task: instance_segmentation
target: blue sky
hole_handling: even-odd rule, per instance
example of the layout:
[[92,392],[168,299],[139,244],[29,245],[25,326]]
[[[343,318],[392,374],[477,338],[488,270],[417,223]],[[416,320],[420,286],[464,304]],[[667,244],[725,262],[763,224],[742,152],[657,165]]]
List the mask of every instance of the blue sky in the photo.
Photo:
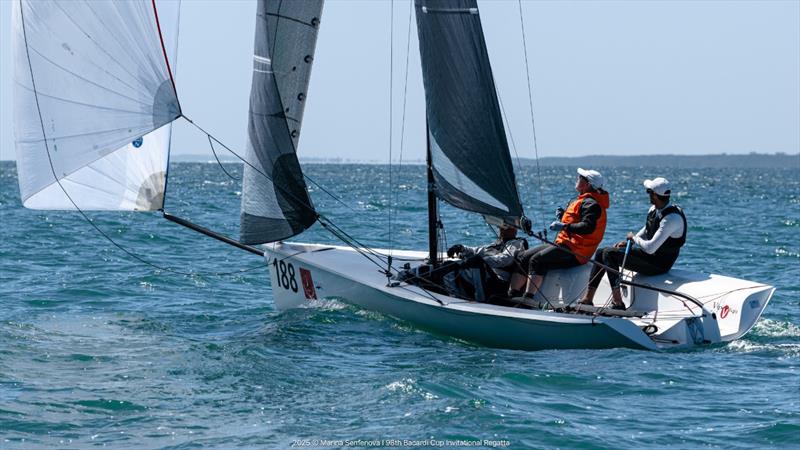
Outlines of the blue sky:
[[[800,152],[800,0],[770,1],[576,1],[526,1],[522,2],[532,82],[539,156],[575,156],[597,154]],[[328,0],[325,6],[299,151],[301,156],[383,161],[389,158],[390,6],[394,6],[392,156],[399,158],[409,6],[408,1]],[[183,1],[176,77],[178,91],[185,114],[235,149],[244,149],[256,4],[250,1]],[[493,69],[519,157],[534,157],[518,1],[478,1]],[[403,160],[420,159],[424,156],[424,106],[416,28],[412,23]],[[12,103],[11,0],[0,1],[0,159],[13,159]],[[176,125],[173,154],[209,153],[206,139],[183,124]]]

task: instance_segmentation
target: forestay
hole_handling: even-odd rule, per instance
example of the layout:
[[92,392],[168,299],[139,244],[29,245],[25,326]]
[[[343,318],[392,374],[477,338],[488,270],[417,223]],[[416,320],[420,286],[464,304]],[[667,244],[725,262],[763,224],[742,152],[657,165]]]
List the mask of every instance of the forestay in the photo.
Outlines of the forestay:
[[273,1],[259,0],[258,5],[249,118],[246,162],[244,169],[242,194],[240,240],[247,245],[276,241],[298,234],[313,224],[317,216],[307,191],[296,153],[322,9],[323,0],[289,1]]
[[155,210],[163,207],[171,127],[170,123],[181,115],[169,64],[175,61],[178,33],[179,1],[156,3],[152,0],[132,0],[121,2],[76,0],[68,2],[20,0],[14,4],[15,88],[15,135],[19,185],[24,206],[36,209],[74,209],[73,201],[82,210]]
[[431,158],[437,197],[459,208],[499,218],[515,224],[523,212],[519,199],[513,169],[476,1],[472,0],[415,0],[416,11],[429,131]]

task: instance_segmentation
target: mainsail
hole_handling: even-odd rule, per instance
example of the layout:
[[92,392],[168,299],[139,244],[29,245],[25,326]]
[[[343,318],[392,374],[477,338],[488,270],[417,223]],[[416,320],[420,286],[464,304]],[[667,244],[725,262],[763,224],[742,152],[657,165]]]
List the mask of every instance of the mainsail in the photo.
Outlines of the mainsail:
[[246,159],[243,178],[240,233],[240,241],[246,244],[271,242],[294,236],[313,224],[317,216],[307,191],[296,153],[322,9],[323,0],[287,1],[275,1],[259,0],[258,4]]
[[156,210],[162,208],[172,121],[181,115],[169,63],[174,60],[177,47],[179,2],[162,2],[156,7],[155,0],[101,1],[74,0],[69,2],[20,0],[14,4],[15,83],[15,135],[19,185],[24,207],[38,209],[74,209],[75,205],[85,210]]
[[510,223],[517,223],[523,212],[520,202],[485,42],[476,0],[415,0],[416,11],[429,131],[431,161],[437,197],[459,208],[498,218]]

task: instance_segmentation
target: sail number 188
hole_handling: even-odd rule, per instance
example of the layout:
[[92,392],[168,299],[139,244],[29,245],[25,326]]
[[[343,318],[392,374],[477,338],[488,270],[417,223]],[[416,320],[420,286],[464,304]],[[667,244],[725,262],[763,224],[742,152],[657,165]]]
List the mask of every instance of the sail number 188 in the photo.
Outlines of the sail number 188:
[[298,286],[295,275],[296,274],[295,269],[292,263],[287,263],[282,260],[275,259],[273,262],[276,278],[279,286],[287,290],[291,289],[294,293],[298,292]]

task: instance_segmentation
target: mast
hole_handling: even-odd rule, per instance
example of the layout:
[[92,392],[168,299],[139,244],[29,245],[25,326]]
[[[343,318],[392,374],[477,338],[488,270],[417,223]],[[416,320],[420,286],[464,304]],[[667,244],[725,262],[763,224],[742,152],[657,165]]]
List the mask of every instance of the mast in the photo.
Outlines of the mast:
[[433,172],[430,142],[430,133],[426,118],[426,144],[427,148],[426,155],[427,179],[428,226],[429,242],[429,262],[434,267],[438,266],[438,226],[437,201],[435,193],[435,181]]

